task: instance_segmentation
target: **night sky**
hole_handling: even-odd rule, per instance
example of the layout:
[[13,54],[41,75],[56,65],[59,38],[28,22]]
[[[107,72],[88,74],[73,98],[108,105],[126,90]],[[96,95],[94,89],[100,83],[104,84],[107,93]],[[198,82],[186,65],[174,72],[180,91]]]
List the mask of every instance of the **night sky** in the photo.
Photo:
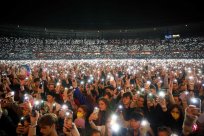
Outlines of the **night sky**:
[[1,17],[0,21],[0,25],[14,25],[27,26],[46,27],[57,28],[90,29],[103,29],[126,28],[155,27],[162,26],[180,24],[186,24],[191,23],[200,22],[204,21],[203,9],[201,2],[194,3],[191,1],[186,1],[180,2],[165,0],[159,2],[154,0],[150,2],[137,0],[131,1],[125,0],[121,1],[117,0],[113,1],[109,0],[97,0],[93,1],[87,0],[60,0],[38,1],[29,0],[25,1],[16,1],[6,0],[6,2],[0,4],[0,13]]

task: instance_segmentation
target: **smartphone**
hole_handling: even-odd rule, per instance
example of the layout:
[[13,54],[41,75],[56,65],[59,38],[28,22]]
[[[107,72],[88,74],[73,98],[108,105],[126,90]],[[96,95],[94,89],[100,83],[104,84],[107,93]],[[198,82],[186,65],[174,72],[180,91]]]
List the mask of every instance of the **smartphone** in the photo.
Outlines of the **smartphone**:
[[184,91],[184,92],[180,94],[179,98],[182,100],[185,98],[189,99],[188,98],[189,96],[189,92],[188,91]]
[[98,113],[99,112],[99,108],[97,107],[95,107],[93,113]]
[[123,106],[120,104],[119,106],[118,104],[117,111],[122,112],[123,110]]
[[153,101],[155,97],[152,93],[148,93],[147,95],[147,99],[151,101]]
[[198,98],[192,97],[194,98],[190,98],[189,103],[189,105],[193,105],[197,107],[195,108],[198,108],[201,112],[201,100],[202,99]]
[[20,120],[21,121],[17,124],[23,126],[24,126],[24,117],[21,117]]
[[33,117],[37,117],[36,116],[35,108],[33,108],[31,113]]
[[117,91],[121,91],[122,90],[121,86],[118,86],[117,89]]
[[64,114],[66,115],[67,123],[70,125],[72,125],[73,119],[73,112],[70,110],[69,110]]

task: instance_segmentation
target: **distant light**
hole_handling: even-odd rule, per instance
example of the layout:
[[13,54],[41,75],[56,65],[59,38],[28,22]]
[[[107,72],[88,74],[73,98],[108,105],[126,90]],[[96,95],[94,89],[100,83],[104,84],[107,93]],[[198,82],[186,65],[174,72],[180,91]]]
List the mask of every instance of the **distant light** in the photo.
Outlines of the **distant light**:
[[179,38],[181,36],[178,34],[174,35],[173,34],[173,38]]

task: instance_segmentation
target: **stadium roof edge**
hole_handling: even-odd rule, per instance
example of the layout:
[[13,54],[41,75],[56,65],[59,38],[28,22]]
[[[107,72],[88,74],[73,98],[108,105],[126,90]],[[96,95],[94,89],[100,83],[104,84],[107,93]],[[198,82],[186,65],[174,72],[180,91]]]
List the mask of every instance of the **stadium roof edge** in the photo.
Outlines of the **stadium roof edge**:
[[98,37],[102,38],[115,37],[135,37],[133,36],[142,37],[156,37],[158,38],[162,36],[163,37],[164,35],[169,33],[174,34],[182,34],[180,33],[187,34],[199,34],[204,35],[204,22],[200,22],[198,23],[186,24],[182,24],[170,26],[150,27],[146,28],[128,29],[109,29],[97,30],[89,29],[91,30],[80,29],[54,28],[38,27],[14,25],[0,25],[0,34],[4,34],[9,35],[9,34],[20,35],[31,35],[48,36],[52,36],[61,37],[65,36],[78,37]]

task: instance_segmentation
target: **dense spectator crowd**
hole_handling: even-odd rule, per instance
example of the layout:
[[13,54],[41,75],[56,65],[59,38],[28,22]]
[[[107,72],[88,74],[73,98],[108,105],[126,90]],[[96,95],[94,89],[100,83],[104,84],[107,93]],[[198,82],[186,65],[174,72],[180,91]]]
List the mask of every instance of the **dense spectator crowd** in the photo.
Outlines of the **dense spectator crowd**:
[[[175,60],[156,60],[152,59],[148,60],[139,60],[130,59],[126,60],[59,60],[35,61],[31,60],[11,61],[0,61],[0,96],[1,100],[0,109],[0,135],[19,136],[26,135],[31,136],[38,135],[55,136],[59,135],[74,136],[156,136],[195,135],[200,136],[204,134],[204,73],[204,60]],[[41,45],[41,40],[32,39],[35,44],[36,40]],[[48,40],[51,45],[56,40]],[[183,39],[181,43],[185,44],[187,42]],[[199,37],[196,42],[200,41]]]
[[179,38],[175,39],[113,39],[77,39],[66,38],[68,39],[57,38],[53,39],[49,38],[26,37],[28,38],[18,37],[10,37],[0,36],[0,53],[1,51],[0,58],[3,59],[7,59],[11,60],[20,59],[78,59],[109,58],[113,59],[115,58],[119,59],[128,58],[181,58],[193,58],[191,59],[199,58],[203,58],[204,44],[204,38],[202,37]]

